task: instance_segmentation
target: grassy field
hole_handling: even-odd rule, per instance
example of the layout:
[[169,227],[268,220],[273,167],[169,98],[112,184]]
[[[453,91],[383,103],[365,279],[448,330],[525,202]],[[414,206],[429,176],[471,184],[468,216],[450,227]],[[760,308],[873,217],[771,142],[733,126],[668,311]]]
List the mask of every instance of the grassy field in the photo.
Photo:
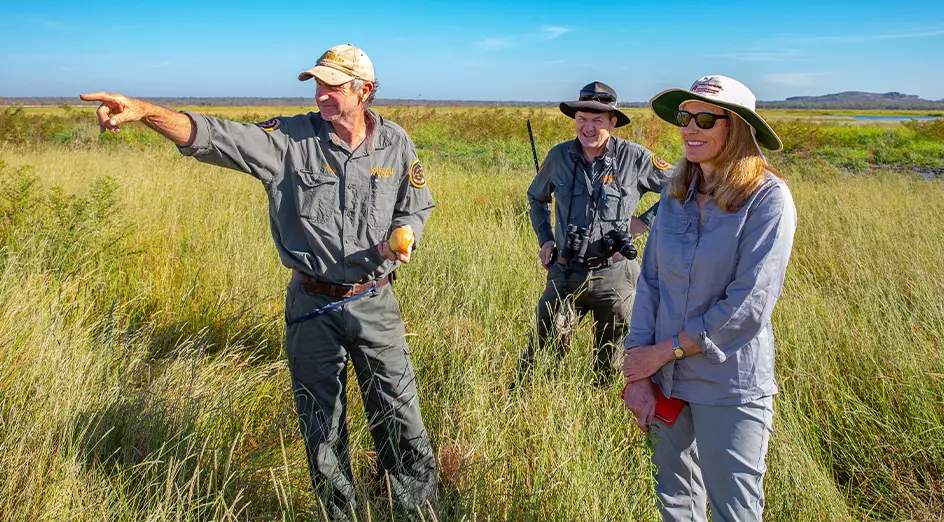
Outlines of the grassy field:
[[[289,274],[280,264],[268,230],[264,193],[249,176],[195,163],[140,127],[100,137],[88,109],[17,115],[8,109],[0,113],[0,472],[0,521],[68,520],[312,520],[322,512],[310,490],[282,351],[284,290]],[[778,347],[776,415],[765,483],[768,521],[944,520],[944,279],[940,278],[944,247],[944,181],[923,179],[910,169],[944,166],[944,141],[934,123],[890,126],[847,125],[786,119],[776,123],[788,148],[770,158],[788,176],[799,213],[799,228],[784,292],[774,316]],[[396,281],[426,417],[440,463],[443,520],[653,520],[656,516],[644,441],[619,399],[620,378],[603,389],[591,385],[590,324],[581,324],[574,347],[560,366],[540,360],[531,386],[509,394],[516,358],[527,339],[544,276],[535,259],[537,245],[528,224],[525,192],[533,172],[523,120],[532,119],[541,151],[573,135],[570,120],[549,110],[381,108],[381,113],[406,127],[417,144],[437,204],[421,248]],[[385,488],[371,479],[375,459],[355,384],[349,404],[353,462],[362,500],[359,520],[390,520]],[[642,142],[673,162],[680,154],[674,129],[639,112],[620,135]],[[272,108],[203,109],[246,121],[268,119]]]

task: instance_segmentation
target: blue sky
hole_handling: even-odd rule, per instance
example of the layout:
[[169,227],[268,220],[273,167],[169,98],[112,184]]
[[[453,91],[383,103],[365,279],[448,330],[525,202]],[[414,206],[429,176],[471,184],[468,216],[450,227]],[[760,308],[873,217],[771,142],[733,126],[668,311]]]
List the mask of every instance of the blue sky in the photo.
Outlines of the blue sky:
[[944,99],[944,1],[912,2],[833,2],[798,0],[791,2],[556,2],[483,1],[472,4],[421,2],[179,2],[142,3],[5,2],[0,8],[0,96],[69,96],[98,89],[138,96],[313,96],[314,84],[297,82],[296,76],[330,46],[350,42],[363,48],[373,60],[381,84],[378,95],[385,98],[548,101],[573,99],[581,86],[597,79],[612,85],[623,101],[643,101],[665,88],[689,85],[700,76],[720,73],[743,81],[762,100],[854,90],[916,94],[927,99]]

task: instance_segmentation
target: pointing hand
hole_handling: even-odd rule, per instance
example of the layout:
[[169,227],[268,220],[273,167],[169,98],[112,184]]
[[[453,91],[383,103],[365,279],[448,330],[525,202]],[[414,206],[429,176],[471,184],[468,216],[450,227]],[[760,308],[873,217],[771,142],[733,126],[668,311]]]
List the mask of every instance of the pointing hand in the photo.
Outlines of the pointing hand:
[[146,116],[139,101],[122,95],[102,92],[79,95],[83,101],[95,101],[102,102],[97,111],[101,133],[107,131],[118,132],[121,123],[137,121]]

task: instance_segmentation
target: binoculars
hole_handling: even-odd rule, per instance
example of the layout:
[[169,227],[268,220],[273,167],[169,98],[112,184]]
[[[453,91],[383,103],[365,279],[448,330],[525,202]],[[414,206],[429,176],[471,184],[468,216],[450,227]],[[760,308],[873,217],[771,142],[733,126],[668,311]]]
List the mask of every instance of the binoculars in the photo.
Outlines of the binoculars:
[[638,255],[633,239],[626,231],[615,229],[606,233],[603,238],[610,251],[611,255],[619,252],[625,258],[629,260],[635,259]]
[[[589,231],[587,227],[582,227],[571,224],[567,226],[564,244],[559,256],[566,259],[576,261],[579,265],[585,262],[586,252],[589,241]],[[636,259],[638,255],[633,239],[627,232],[619,229],[615,229],[606,233],[603,238],[609,256],[619,252],[626,259],[631,260]]]
[[589,232],[588,228],[569,224],[566,230],[566,235],[563,248],[559,255],[566,259],[575,261],[579,264],[584,264],[589,236]]

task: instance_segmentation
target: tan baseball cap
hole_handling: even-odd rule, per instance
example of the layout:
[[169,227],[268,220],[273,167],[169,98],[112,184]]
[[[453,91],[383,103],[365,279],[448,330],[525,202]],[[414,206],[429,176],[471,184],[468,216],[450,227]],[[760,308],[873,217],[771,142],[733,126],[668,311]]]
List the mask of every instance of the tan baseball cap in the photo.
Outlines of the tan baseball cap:
[[320,57],[314,67],[298,75],[299,81],[306,81],[314,77],[329,85],[341,85],[355,79],[359,79],[374,82],[374,68],[368,56],[360,49],[350,44],[343,44],[331,48]]

